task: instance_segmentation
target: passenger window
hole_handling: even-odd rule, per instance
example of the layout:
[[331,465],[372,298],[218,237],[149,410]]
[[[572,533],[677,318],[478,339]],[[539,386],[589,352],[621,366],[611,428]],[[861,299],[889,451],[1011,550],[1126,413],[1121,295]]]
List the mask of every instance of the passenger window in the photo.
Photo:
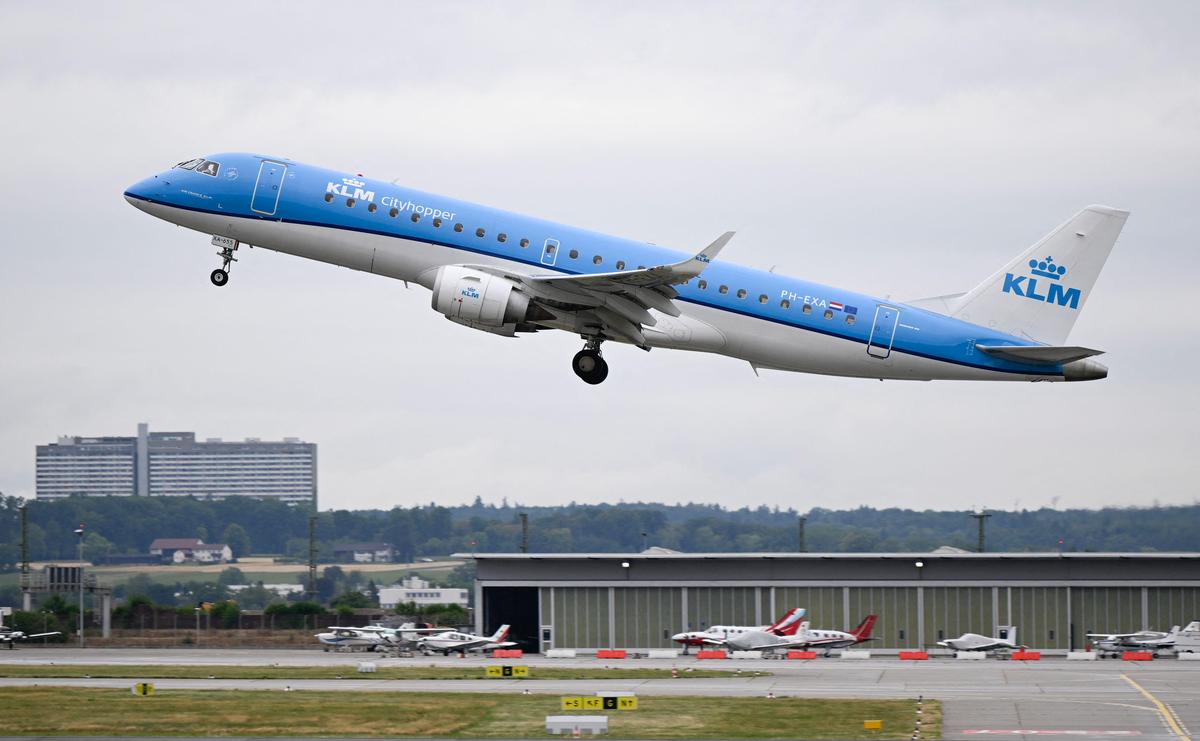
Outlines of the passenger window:
[[374,202],[370,202],[368,206],[368,211],[371,213],[375,213],[377,210],[377,206]]
[[625,262],[622,260],[620,260],[616,262],[616,270],[621,271],[625,270]]
[[454,231],[457,232],[462,232],[464,227],[461,223],[456,223],[454,226]]
[[706,290],[707,286],[707,281],[703,279],[698,281],[697,286],[699,290]]
[[784,309],[789,309],[790,307],[790,301],[787,299],[782,299],[780,303],[780,307]]
[[419,222],[421,218],[419,214],[414,212],[411,216],[410,219],[413,223],[417,223]]
[[325,202],[330,203],[333,199],[333,195],[330,193],[326,193],[324,197]]
[[736,294],[738,299],[743,299],[747,296],[747,291],[744,289],[739,289]]
[[579,253],[577,250],[573,249],[569,251],[569,258],[573,259],[577,259],[579,257]]
[[762,294],[759,296],[759,300],[760,304],[766,304],[768,301],[768,297],[766,294]]
[[855,315],[846,315],[845,321],[847,325],[852,325],[855,323],[856,319]]
[[594,256],[592,260],[593,264],[598,265],[602,264],[602,257],[597,255],[598,256]]
[[475,236],[478,238],[482,238],[485,234],[485,230],[482,228],[477,228],[475,232]]
[[397,217],[398,213],[399,213],[398,208],[394,207],[392,208],[391,208],[389,212],[389,216],[393,218]]
[[529,240],[526,238],[522,238],[519,243],[520,247],[523,248],[527,248],[529,244]]
[[350,208],[353,208],[355,204],[355,200],[352,198],[347,198],[346,202],[346,206]]
[[727,294],[728,292],[728,287],[725,285],[720,285],[718,290],[720,294]]
[[812,313],[812,308],[810,304],[804,304],[802,308],[802,313],[807,315]]
[[826,309],[828,310],[825,310],[823,315],[826,320],[832,319],[833,315],[833,314],[832,310]]
[[432,223],[435,228],[440,228],[443,223],[441,217],[435,217]]
[[497,237],[498,242],[503,243],[507,242],[507,235],[504,233],[499,233]]

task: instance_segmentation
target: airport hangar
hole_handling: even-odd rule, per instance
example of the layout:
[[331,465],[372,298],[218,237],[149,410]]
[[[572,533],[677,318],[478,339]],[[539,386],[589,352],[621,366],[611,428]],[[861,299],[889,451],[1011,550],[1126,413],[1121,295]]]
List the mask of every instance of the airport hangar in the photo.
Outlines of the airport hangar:
[[510,637],[532,653],[554,648],[596,649],[615,648],[635,649],[676,646],[669,636],[685,630],[702,630],[712,625],[766,625],[790,607],[805,607],[814,629],[853,629],[869,612],[879,615],[868,649],[885,651],[936,646],[936,641],[970,632],[994,636],[999,626],[1017,626],[1017,642],[1052,653],[1084,648],[1087,633],[1165,630],[1200,618],[1200,553],[736,553],[686,554],[652,549],[644,553],[536,554],[515,553],[455,554],[477,561],[475,629],[489,635],[505,622],[512,625]]

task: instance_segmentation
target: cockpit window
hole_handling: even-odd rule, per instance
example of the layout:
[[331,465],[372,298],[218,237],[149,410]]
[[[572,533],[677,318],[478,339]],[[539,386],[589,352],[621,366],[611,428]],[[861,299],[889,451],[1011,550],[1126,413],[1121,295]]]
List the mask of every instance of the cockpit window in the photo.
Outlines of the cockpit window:
[[204,160],[195,166],[195,171],[199,173],[211,176],[216,177],[220,168],[220,164],[214,161],[208,160]]
[[178,163],[174,168],[181,169],[185,169],[190,170],[195,168],[199,164],[203,162],[203,158],[197,158]]

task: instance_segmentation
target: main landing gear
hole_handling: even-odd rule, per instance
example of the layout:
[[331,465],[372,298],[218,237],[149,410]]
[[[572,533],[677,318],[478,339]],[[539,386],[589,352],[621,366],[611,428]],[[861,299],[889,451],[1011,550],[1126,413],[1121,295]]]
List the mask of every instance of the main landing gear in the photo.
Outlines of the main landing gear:
[[601,340],[594,338],[588,338],[584,348],[575,355],[572,362],[572,367],[576,375],[589,384],[594,385],[599,384],[607,378],[608,372],[608,365],[602,356],[600,350]]
[[213,270],[210,276],[210,280],[214,286],[222,287],[228,283],[231,263],[238,261],[234,256],[234,251],[237,247],[235,242],[233,247],[226,245],[216,254],[223,259],[223,267]]

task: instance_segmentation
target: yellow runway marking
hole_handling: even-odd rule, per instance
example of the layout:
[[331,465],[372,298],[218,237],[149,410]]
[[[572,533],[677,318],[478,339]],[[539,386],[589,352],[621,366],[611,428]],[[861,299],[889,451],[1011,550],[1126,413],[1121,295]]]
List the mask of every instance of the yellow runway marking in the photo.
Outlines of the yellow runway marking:
[[1141,693],[1145,697],[1153,703],[1164,720],[1173,733],[1184,741],[1191,741],[1191,737],[1186,733],[1175,716],[1172,710],[1170,709],[1147,690],[1126,674],[1121,674],[1122,678]]

